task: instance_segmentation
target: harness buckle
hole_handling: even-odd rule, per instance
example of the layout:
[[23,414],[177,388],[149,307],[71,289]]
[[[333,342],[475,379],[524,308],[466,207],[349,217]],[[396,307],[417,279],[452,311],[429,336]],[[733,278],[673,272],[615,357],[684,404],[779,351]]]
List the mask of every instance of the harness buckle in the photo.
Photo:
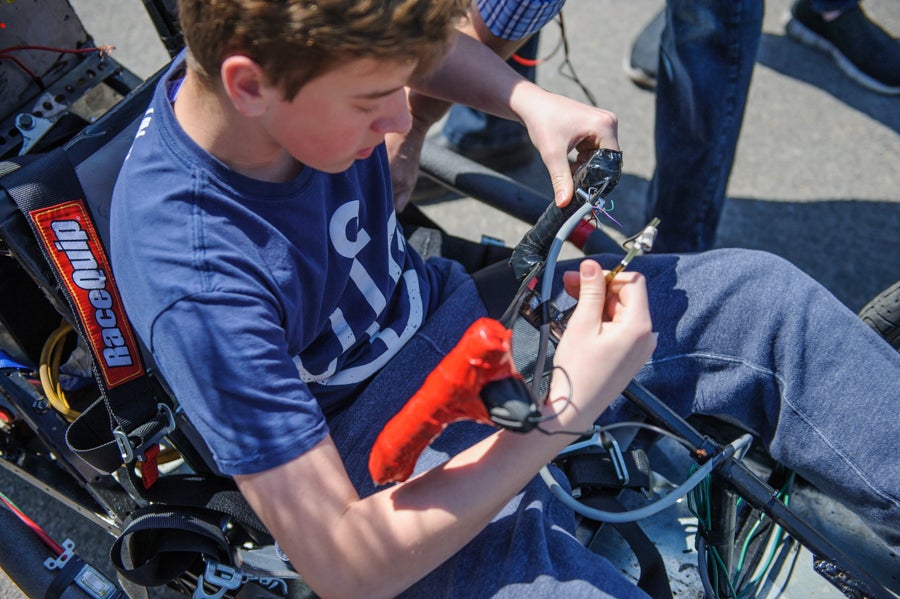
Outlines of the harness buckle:
[[175,429],[176,425],[173,410],[166,404],[161,402],[157,404],[157,413],[153,420],[160,421],[161,417],[165,417],[165,423],[161,429],[157,431],[148,439],[144,441],[140,446],[136,446],[122,428],[118,426],[113,429],[113,437],[125,464],[129,464],[136,459],[142,462],[147,459],[146,452],[147,448],[157,444],[163,437],[169,434]]
[[[212,560],[207,560],[204,573],[199,576],[197,587],[193,594],[193,599],[221,599],[227,591],[234,590],[240,587],[243,581],[243,576],[236,568],[219,563]],[[212,594],[207,593],[204,589],[204,583],[219,588]]]

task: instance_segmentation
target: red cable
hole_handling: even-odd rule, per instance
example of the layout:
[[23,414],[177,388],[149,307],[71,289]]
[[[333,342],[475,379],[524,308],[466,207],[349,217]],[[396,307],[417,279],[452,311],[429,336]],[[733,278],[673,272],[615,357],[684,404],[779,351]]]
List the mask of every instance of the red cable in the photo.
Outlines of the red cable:
[[43,87],[37,75],[16,58],[10,55],[6,55],[0,52],[0,59],[5,59],[10,60],[14,63],[21,69],[36,83],[40,86]]
[[542,63],[544,61],[540,59],[529,59],[522,57],[518,54],[514,53],[511,57],[514,61],[521,65],[528,67],[534,67]]
[[55,541],[38,525],[22,512],[4,496],[0,493],[0,500],[14,513],[18,516],[20,520],[34,532],[44,543],[50,549],[55,553],[57,557],[64,553],[64,549]]
[[112,52],[115,48],[110,45],[73,49],[39,45],[20,45],[0,49],[0,59],[7,59],[12,61],[29,76],[37,86],[44,90],[44,86],[39,77],[15,57],[7,54],[11,52],[26,50],[35,50],[73,54],[81,54],[94,52],[98,52],[102,57]]

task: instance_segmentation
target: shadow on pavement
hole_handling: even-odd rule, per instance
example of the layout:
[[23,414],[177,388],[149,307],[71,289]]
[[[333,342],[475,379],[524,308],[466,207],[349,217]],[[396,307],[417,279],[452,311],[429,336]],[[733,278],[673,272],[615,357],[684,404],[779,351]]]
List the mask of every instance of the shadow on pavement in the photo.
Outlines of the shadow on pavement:
[[[728,198],[718,233],[718,247],[743,247],[770,251],[789,260],[824,285],[853,311],[858,311],[873,297],[900,278],[900,242],[897,232],[900,227],[900,212],[893,202],[844,199],[819,200],[810,202],[773,201],[742,198]],[[856,236],[853,231],[866,233]]]

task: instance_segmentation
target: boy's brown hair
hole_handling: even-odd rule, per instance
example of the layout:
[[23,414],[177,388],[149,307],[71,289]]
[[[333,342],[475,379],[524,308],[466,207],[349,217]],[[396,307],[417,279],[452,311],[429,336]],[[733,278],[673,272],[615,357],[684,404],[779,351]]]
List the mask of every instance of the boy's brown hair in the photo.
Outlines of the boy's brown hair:
[[240,54],[250,57],[264,69],[272,84],[281,87],[286,99],[291,100],[304,84],[331,66],[349,60],[364,58],[417,62],[416,73],[427,73],[446,51],[456,24],[465,13],[470,0],[178,0],[179,19],[188,49],[189,64],[207,84],[217,83],[221,62],[229,55]]

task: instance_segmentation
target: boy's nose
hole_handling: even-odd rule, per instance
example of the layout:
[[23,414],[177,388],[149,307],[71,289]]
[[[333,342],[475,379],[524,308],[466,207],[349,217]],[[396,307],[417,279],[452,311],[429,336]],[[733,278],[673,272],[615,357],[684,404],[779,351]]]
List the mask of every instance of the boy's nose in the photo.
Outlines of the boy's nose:
[[373,127],[381,134],[394,133],[406,134],[412,126],[412,117],[409,111],[405,90],[401,89],[394,93],[386,104],[385,113],[374,123]]

